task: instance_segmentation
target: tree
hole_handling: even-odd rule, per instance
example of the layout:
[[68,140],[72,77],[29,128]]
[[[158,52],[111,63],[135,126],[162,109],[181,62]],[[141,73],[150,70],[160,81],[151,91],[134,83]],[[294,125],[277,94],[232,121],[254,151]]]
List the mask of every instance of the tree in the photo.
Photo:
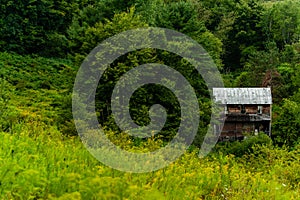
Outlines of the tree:
[[210,31],[205,27],[205,23],[203,13],[198,13],[205,10],[197,1],[186,0],[188,1],[167,1],[155,0],[157,4],[149,3],[143,6],[144,8],[149,5],[144,11],[140,10],[139,12],[142,16],[152,26],[160,27],[165,28],[172,29],[180,32],[186,34],[203,46],[213,59],[218,67],[222,70],[223,64],[221,59],[221,55],[223,51],[223,46],[222,41],[218,38]]
[[32,0],[20,0],[14,1],[4,0],[1,1],[0,14],[0,51],[12,51],[23,54],[31,54],[31,53],[49,56],[63,56],[67,50],[67,41],[64,33],[71,22],[73,13],[79,10],[73,0],[65,0],[61,1],[55,0],[40,1]]
[[300,37],[300,2],[295,0],[289,0],[287,1],[281,1],[277,3],[274,3],[272,7],[266,10],[263,15],[263,19],[261,22],[261,26],[264,30],[264,34],[269,41],[275,41],[281,50],[288,44],[292,44],[299,41]]
[[205,23],[206,27],[222,40],[224,52],[221,57],[225,66],[226,70],[233,71],[241,69],[243,64],[245,60],[244,56],[248,51],[253,49],[258,50],[262,50],[265,43],[263,38],[261,37],[262,33],[262,28],[258,26],[259,22],[261,21],[262,13],[264,9],[262,5],[260,0],[242,0],[238,1],[228,0],[215,1],[207,0],[202,3],[204,7],[208,10],[208,18]]
[[[282,145],[293,146],[300,138],[299,132],[300,124],[300,109],[299,102],[294,102],[296,101],[285,99],[281,107],[279,107],[274,118],[272,135],[274,139],[277,144]],[[299,95],[299,91],[297,95],[298,97]]]
[[72,55],[75,55],[76,63],[80,65],[83,60],[90,52],[94,48],[101,42],[105,39],[123,31],[129,30],[135,28],[147,27],[148,25],[142,21],[140,16],[135,14],[135,9],[133,6],[128,12],[124,12],[117,14],[115,14],[112,20],[105,19],[103,23],[100,18],[98,22],[91,22],[93,21],[98,21],[94,19],[90,19],[86,22],[81,20],[82,18],[74,20],[68,31],[69,45]]
[[[99,121],[102,125],[110,128],[118,132],[119,130],[114,121],[111,108],[111,96],[115,86],[121,76],[133,68],[146,63],[160,63],[172,67],[183,75],[190,83],[196,92],[200,105],[203,110],[201,114],[202,120],[200,125],[199,134],[202,138],[206,132],[206,128],[210,118],[210,108],[209,93],[203,80],[196,69],[189,63],[179,56],[172,53],[157,49],[144,49],[131,52],[122,56],[113,62],[105,72],[101,78],[96,93],[96,107],[99,117]],[[85,25],[81,30],[79,24],[74,22],[69,31],[69,36],[78,65],[86,55],[95,47],[105,39],[118,33],[131,29],[148,26],[139,15],[135,14],[135,9],[131,8],[128,12],[123,12],[115,15],[111,20],[100,21],[92,25]],[[150,122],[149,113],[150,107],[155,104],[159,104],[166,108],[168,116],[167,121],[161,133],[165,141],[171,139],[177,131],[181,120],[180,111],[180,106],[177,99],[171,91],[161,86],[149,84],[142,87],[135,91],[130,101],[130,113],[133,120],[140,125],[146,125]],[[207,34],[206,38],[215,38],[212,34],[203,33]],[[201,39],[208,45],[212,45],[206,41],[201,34]],[[176,23],[181,25],[181,22]]]

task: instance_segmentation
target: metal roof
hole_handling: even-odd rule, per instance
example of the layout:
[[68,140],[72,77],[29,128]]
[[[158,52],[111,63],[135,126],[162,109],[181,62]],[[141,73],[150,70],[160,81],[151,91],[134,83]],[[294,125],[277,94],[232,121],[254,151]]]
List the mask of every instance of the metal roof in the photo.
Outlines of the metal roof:
[[271,89],[269,88],[213,88],[213,95],[215,102],[223,104],[262,104],[260,105],[267,104],[272,104],[272,100]]

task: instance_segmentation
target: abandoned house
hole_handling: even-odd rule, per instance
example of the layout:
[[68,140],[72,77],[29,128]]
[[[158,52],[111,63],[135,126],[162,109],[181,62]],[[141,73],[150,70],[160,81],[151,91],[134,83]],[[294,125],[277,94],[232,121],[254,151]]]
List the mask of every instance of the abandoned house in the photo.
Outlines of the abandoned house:
[[243,140],[245,133],[249,133],[256,134],[259,132],[263,132],[271,137],[271,121],[272,101],[271,88],[213,88],[213,95],[215,102],[224,105],[224,112],[222,116],[226,117],[225,118],[225,122],[223,128],[219,125],[214,125],[214,130],[216,133],[220,133],[219,141],[232,140]]

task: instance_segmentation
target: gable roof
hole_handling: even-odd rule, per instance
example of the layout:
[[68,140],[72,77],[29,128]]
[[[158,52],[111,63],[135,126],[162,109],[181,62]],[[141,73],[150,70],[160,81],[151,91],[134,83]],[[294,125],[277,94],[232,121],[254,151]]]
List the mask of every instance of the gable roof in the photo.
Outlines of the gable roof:
[[260,105],[267,104],[272,104],[272,100],[271,89],[269,88],[213,88],[213,93],[214,101],[218,103],[225,104],[262,104]]

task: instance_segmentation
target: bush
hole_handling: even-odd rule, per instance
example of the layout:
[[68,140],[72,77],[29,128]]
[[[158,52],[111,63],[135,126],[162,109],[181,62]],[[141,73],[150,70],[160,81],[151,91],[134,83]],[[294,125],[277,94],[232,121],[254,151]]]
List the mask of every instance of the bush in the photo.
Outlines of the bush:
[[258,145],[260,146],[267,145],[265,146],[270,146],[272,145],[272,141],[270,137],[263,133],[261,133],[257,136],[252,136],[248,137],[242,141],[226,142],[221,143],[217,144],[214,150],[214,151],[221,152],[227,155],[230,154],[232,154],[238,157],[241,157],[246,154],[250,154],[253,153],[253,148]]

